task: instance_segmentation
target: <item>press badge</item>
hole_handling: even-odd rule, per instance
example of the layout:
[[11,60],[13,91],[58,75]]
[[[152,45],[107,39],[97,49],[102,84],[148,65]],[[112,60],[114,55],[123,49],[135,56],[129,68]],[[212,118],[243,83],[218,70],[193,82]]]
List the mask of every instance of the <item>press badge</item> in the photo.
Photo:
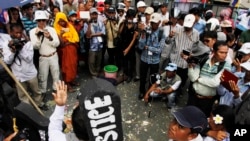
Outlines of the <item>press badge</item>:
[[148,55],[152,55],[154,54],[150,51],[148,51]]

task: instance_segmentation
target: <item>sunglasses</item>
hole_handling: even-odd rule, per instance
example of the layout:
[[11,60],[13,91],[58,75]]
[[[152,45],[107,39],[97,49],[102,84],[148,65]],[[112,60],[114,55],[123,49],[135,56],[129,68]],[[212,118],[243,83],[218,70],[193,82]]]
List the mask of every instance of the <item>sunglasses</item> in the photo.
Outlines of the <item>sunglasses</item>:
[[44,22],[47,20],[44,19],[41,19],[37,20],[37,22],[42,22],[40,21]]

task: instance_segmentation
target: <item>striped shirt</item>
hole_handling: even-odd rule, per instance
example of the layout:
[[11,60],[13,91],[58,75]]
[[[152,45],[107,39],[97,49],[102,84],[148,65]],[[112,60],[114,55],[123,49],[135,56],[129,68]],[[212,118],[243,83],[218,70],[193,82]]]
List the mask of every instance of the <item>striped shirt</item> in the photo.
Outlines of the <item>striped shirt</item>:
[[182,58],[180,54],[181,54],[184,49],[187,50],[189,50],[191,53],[192,47],[194,43],[199,41],[199,34],[197,30],[193,29],[191,33],[188,36],[184,30],[184,27],[177,27],[175,32],[175,36],[173,38],[169,38],[169,37],[166,39],[168,43],[172,44],[173,45],[170,51],[170,56],[171,62],[176,63],[178,67],[183,68],[187,68],[187,62]]
[[20,20],[22,20],[24,27],[25,30],[27,35],[29,35],[29,31],[37,26],[37,25],[36,21],[32,20],[28,19],[30,18],[24,17]]
[[[196,93],[201,95],[204,96],[215,96],[216,94],[216,89],[220,84],[220,78],[222,73],[224,69],[231,70],[231,65],[227,62],[224,64],[223,69],[219,72],[218,73],[219,62],[217,62],[213,65],[211,65],[211,59],[212,58],[208,59],[201,69],[199,65],[197,65],[193,68],[189,68],[188,71],[188,75],[189,79],[193,82],[193,87]],[[199,81],[196,81],[197,80]]]

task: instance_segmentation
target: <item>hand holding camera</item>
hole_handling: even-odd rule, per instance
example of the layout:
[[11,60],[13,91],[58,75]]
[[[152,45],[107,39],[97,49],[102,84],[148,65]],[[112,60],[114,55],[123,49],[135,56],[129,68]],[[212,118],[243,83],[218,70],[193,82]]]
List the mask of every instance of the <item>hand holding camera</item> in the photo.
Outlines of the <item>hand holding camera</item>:
[[20,51],[23,47],[27,41],[25,40],[17,39],[15,38],[10,41],[9,42],[8,46],[10,47],[12,52],[15,53],[16,51]]

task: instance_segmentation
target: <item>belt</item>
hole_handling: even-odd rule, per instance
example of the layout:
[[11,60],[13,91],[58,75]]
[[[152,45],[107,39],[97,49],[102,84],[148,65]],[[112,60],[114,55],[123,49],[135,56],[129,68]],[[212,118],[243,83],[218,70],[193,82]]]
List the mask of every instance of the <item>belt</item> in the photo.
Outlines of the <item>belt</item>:
[[202,99],[211,99],[215,96],[205,96],[195,93],[197,94],[195,94],[197,98]]
[[56,51],[48,55],[44,55],[40,54],[40,56],[45,57],[50,57],[54,55],[55,53],[56,55]]

